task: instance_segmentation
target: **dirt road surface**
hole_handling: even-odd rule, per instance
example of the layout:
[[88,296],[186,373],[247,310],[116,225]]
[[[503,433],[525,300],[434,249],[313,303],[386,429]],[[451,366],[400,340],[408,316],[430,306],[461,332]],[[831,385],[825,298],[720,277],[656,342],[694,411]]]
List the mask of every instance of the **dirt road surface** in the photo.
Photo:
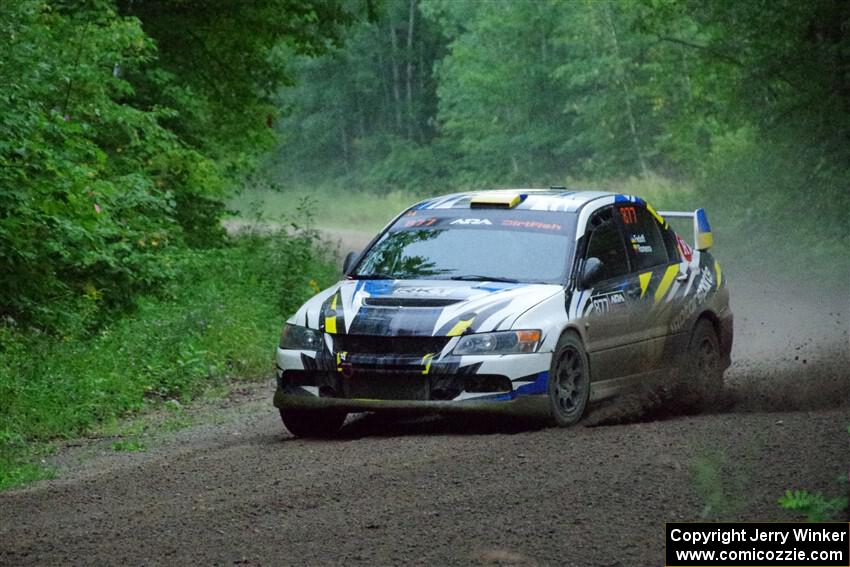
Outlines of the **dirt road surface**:
[[285,431],[270,401],[273,382],[239,387],[229,399],[196,410],[207,419],[154,443],[143,453],[116,453],[101,442],[61,449],[52,461],[61,467],[59,479],[0,494],[0,565],[483,565],[646,566],[663,564],[664,522],[706,519],[784,520],[796,517],[778,507],[777,500],[787,488],[804,488],[835,496],[845,489],[836,479],[850,469],[850,394],[846,295],[821,294],[807,299],[785,286],[778,289],[741,282],[732,291],[738,320],[734,364],[727,374],[726,404],[714,412],[701,415],[627,416],[614,424],[543,430],[488,419],[434,418],[395,420],[366,415],[350,419],[338,441],[295,440]]

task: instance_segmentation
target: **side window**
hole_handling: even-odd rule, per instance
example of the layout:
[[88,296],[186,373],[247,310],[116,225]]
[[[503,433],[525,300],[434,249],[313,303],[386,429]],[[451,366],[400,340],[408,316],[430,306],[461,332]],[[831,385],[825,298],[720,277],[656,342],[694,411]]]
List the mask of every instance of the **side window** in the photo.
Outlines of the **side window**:
[[602,261],[603,265],[601,279],[608,279],[624,275],[629,272],[629,264],[621,233],[614,220],[611,208],[600,211],[589,222],[590,232],[585,258],[595,257]]
[[650,269],[656,266],[668,263],[668,256],[666,247],[661,234],[662,229],[651,213],[641,206],[635,205],[625,205],[618,208],[623,223],[627,245],[631,250],[631,256],[637,271]]

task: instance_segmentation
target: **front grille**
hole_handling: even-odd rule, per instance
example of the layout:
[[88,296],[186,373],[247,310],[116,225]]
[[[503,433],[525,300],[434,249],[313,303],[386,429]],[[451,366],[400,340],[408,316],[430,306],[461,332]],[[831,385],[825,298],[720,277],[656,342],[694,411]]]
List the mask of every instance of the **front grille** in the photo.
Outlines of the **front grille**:
[[334,347],[335,352],[345,352],[353,354],[386,354],[422,356],[429,353],[440,353],[452,337],[404,336],[395,336],[389,337],[362,335],[333,335]]
[[389,400],[429,400],[429,380],[420,374],[370,374],[366,375],[356,374],[343,382],[344,393],[346,397],[355,399],[359,398]]

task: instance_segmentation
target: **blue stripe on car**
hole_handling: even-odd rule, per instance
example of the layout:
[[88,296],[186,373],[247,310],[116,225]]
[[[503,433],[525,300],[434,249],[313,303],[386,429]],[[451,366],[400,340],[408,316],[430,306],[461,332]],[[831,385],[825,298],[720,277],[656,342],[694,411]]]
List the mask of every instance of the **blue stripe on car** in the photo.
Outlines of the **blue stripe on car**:
[[549,371],[544,371],[537,374],[533,382],[523,385],[508,393],[495,395],[490,397],[474,398],[470,399],[470,401],[480,400],[507,401],[513,400],[519,396],[547,394]]

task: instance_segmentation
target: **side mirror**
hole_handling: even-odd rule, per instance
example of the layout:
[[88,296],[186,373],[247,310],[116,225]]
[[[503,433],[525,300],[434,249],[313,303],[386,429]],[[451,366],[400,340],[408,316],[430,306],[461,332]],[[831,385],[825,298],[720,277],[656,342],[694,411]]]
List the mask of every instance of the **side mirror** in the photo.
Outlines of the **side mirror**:
[[359,256],[357,252],[352,251],[347,254],[344,259],[342,271],[344,275],[347,275],[354,266]]
[[585,260],[580,279],[580,284],[583,289],[587,289],[593,286],[601,278],[603,271],[603,262],[599,259],[595,257],[590,257]]

